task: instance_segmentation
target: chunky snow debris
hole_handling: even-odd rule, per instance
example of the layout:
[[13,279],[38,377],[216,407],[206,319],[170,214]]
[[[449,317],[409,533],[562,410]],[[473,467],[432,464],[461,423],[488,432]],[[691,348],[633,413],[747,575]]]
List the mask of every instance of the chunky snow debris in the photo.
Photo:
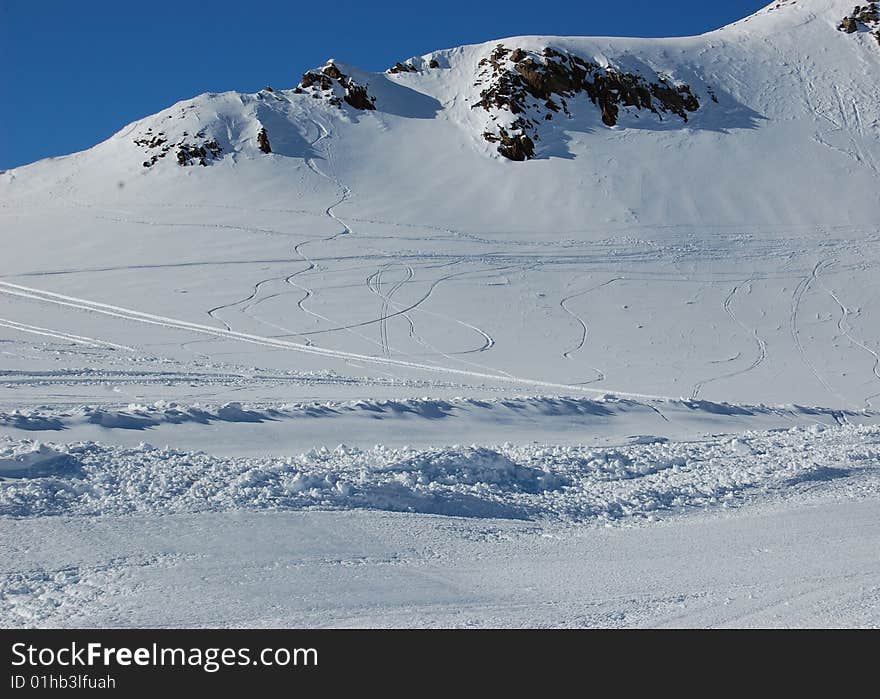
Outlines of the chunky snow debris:
[[9,478],[22,478],[60,474],[68,470],[73,461],[65,454],[40,442],[27,440],[19,442],[6,440],[0,442],[0,479]]
[[[61,455],[69,461],[66,472],[37,473],[0,482],[0,515],[14,517],[282,509],[345,509],[360,508],[466,516],[573,521],[610,521],[651,516],[655,512],[720,505],[732,506],[749,499],[831,481],[845,483],[854,494],[876,488],[880,464],[880,426],[814,427],[679,443],[651,440],[614,448],[567,447],[555,445],[452,447],[422,450],[377,446],[368,450],[346,447],[315,449],[291,458],[225,458],[146,445],[130,448],[86,442],[45,447],[26,439],[0,441],[0,463],[41,464]],[[26,467],[16,467],[15,474],[26,475]]]

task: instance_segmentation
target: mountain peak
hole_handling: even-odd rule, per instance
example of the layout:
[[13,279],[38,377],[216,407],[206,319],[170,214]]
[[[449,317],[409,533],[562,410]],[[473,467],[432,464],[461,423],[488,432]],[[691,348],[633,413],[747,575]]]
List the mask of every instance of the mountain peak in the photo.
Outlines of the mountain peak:
[[[696,37],[656,39],[589,37],[523,36],[440,50],[396,62],[381,73],[364,71],[333,58],[304,73],[294,88],[268,87],[255,93],[209,93],[184,101],[126,127],[108,141],[74,158],[79,170],[103,174],[88,180],[101,187],[109,172],[115,181],[156,183],[158,178],[240,176],[244,170],[269,179],[301,168],[324,147],[345,155],[338,167],[357,170],[375,163],[400,163],[404,189],[411,187],[410,172],[436,169],[454,154],[472,170],[490,172],[501,163],[523,173],[524,181],[547,165],[568,170],[570,160],[574,181],[603,181],[605,170],[627,162],[632,169],[617,175],[617,183],[649,177],[633,165],[650,153],[664,180],[667,168],[679,168],[683,177],[695,164],[692,151],[708,161],[751,153],[755,162],[774,152],[792,167],[815,172],[818,182],[834,172],[844,181],[849,168],[870,169],[880,116],[876,107],[876,75],[880,67],[878,2],[853,7],[850,0],[779,0],[737,24]],[[28,167],[5,172],[1,180],[23,186]],[[780,184],[766,181],[764,191],[778,191]],[[55,160],[50,171],[58,173],[66,167]]]

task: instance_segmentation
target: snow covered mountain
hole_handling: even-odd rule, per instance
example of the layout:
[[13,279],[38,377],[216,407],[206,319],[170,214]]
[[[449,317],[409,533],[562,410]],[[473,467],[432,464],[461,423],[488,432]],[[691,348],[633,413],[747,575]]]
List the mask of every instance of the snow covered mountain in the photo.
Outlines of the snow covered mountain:
[[[465,602],[486,625],[546,623],[546,600],[560,602],[558,624],[778,622],[771,597],[789,624],[837,622],[789,572],[822,549],[811,576],[837,586],[839,609],[849,623],[877,623],[876,557],[845,528],[852,500],[861,499],[859,541],[878,539],[880,350],[880,5],[849,0],[778,0],[752,16],[699,37],[657,39],[524,36],[435,51],[372,74],[335,59],[254,94],[202,94],[138,121],[87,151],[0,172],[0,539],[63,542],[36,561],[41,544],[8,544],[0,586],[0,625],[68,623],[58,609],[101,623],[289,624],[345,599],[327,623],[471,623],[450,608]],[[735,539],[749,542],[707,582],[702,561],[645,578],[644,551],[678,561],[680,541],[701,542],[693,551],[728,556],[705,519],[681,536],[648,527],[597,549],[566,527],[634,522],[767,502],[795,504],[765,526],[743,516]],[[774,548],[773,529],[805,524],[797,505],[822,499],[828,513],[806,523],[826,549],[807,538],[788,550],[789,571],[741,585],[759,550]],[[204,586],[203,556],[230,580],[270,580],[264,589],[215,582],[226,617],[188,596],[166,611],[167,599]],[[478,520],[535,520],[544,527],[364,515],[363,532],[349,513],[325,512],[291,521],[289,510],[398,510]],[[124,555],[53,522],[107,516],[108,541],[128,541],[144,527],[147,544]],[[597,583],[607,597],[586,609],[593,555],[609,561],[630,545],[632,567]],[[491,559],[509,534],[496,587],[486,587],[471,561]],[[297,566],[279,565],[279,541],[317,541]],[[265,543],[258,551],[226,518],[235,509]],[[450,588],[419,578],[431,566],[458,571]],[[561,602],[559,585],[571,560],[586,561]],[[287,592],[298,574],[318,592],[294,601]],[[513,559],[527,561],[514,591],[504,587]],[[348,556],[368,573],[347,584]],[[415,553],[410,542],[424,534],[432,544]],[[551,566],[531,565],[522,545]],[[387,561],[404,583],[388,582]],[[53,564],[64,575],[33,573]],[[619,580],[636,581],[623,596]]]
[[[201,203],[228,186],[245,202],[296,200],[303,165],[324,133],[332,134],[336,173],[359,195],[359,206],[372,217],[449,226],[454,212],[468,210],[473,228],[529,230],[538,236],[627,224],[863,224],[875,220],[878,166],[876,93],[880,54],[875,3],[853,12],[850,0],[795,0],[774,3],[750,18],[699,37],[661,40],[525,37],[437,51],[401,62],[383,74],[370,74],[336,61],[306,73],[296,88],[202,95],[130,125],[91,151],[11,171],[3,175],[3,199],[17,199],[36,189],[76,198],[108,195],[123,181],[130,196],[160,202],[168,191]],[[198,174],[177,166],[213,164],[213,171]],[[532,161],[516,169],[503,161],[505,156]],[[534,208],[541,207],[541,226],[534,226]]]
[[[0,264],[4,276],[88,267],[119,270],[142,262],[131,308],[147,288],[157,312],[259,335],[287,332],[360,355],[395,355],[383,336],[363,342],[349,325],[374,330],[409,322],[407,309],[426,297],[437,307],[436,284],[479,285],[462,318],[457,294],[435,310],[455,319],[443,332],[449,352],[415,332],[397,338],[398,355],[428,350],[432,362],[481,349],[496,359],[477,373],[506,373],[564,385],[597,379],[597,387],[646,394],[699,396],[708,381],[716,398],[865,405],[874,391],[834,384],[818,366],[835,360],[806,346],[792,317],[817,284],[811,277],[873,265],[879,195],[880,119],[876,97],[880,55],[876,2],[853,10],[848,1],[793,0],[774,3],[753,16],[702,36],[670,39],[520,37],[432,52],[373,75],[333,60],[304,74],[295,88],[201,95],[134,123],[90,150],[0,174],[5,237],[19,241]],[[367,279],[367,295],[323,292],[301,283],[335,260],[361,256],[393,265]],[[211,265],[216,259],[269,260],[253,279],[253,266],[224,267],[222,281],[188,276],[186,303],[150,272],[175,259]],[[678,296],[695,275],[709,283],[719,262],[729,265],[713,280],[738,278],[710,308]],[[92,300],[107,300],[101,274],[50,277]],[[556,354],[536,350],[541,343],[495,342],[497,336],[528,325],[561,346]],[[743,292],[768,297],[755,308],[771,327],[740,317],[731,305]],[[630,298],[647,313],[621,327],[602,295],[612,293],[626,309]],[[833,329],[865,361],[875,361],[868,337]],[[847,303],[844,323],[870,323],[870,305]],[[511,284],[510,269],[522,277],[498,316],[498,283]],[[804,270],[770,290],[771,280],[797,257]],[[656,371],[658,357],[685,355],[681,369]],[[579,309],[588,294],[600,302],[589,323]],[[445,281],[437,262],[471,270]],[[385,322],[363,302],[398,310]],[[289,295],[306,294],[289,318]],[[604,334],[605,341],[588,360],[591,344]],[[111,296],[127,296],[114,278]],[[635,273],[626,260],[653,268]],[[486,333],[485,321],[494,314],[496,328]],[[860,292],[875,289],[870,278]]]

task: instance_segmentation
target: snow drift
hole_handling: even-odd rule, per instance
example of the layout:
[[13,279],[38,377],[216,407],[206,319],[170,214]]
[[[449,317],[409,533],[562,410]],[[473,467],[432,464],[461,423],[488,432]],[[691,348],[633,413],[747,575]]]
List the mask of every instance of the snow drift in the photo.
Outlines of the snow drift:
[[[810,427],[682,443],[654,441],[607,449],[545,445],[457,446],[438,449],[324,447],[286,458],[226,458],[142,444],[132,449],[86,442],[54,445],[50,453],[63,455],[78,467],[71,475],[39,475],[0,482],[0,516],[31,517],[50,515],[92,516],[105,514],[172,513],[243,510],[368,509],[429,513],[469,517],[496,517],[571,522],[630,520],[705,506],[734,506],[760,497],[787,496],[813,484],[839,480],[848,497],[876,496],[880,471],[880,427],[825,427]],[[39,448],[29,441],[5,440],[0,446],[5,452],[32,453]]]

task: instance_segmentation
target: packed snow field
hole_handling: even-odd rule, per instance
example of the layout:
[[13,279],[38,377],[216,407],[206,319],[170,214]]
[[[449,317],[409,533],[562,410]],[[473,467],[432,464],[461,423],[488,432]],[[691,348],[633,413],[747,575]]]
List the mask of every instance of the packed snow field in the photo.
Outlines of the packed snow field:
[[376,75],[333,61],[305,75],[296,89],[201,95],[134,123],[89,151],[0,172],[0,421],[0,626],[351,626],[880,625],[880,225],[880,117],[876,99],[880,22],[840,1],[789,0],[701,37],[656,40],[523,37],[433,52]]

